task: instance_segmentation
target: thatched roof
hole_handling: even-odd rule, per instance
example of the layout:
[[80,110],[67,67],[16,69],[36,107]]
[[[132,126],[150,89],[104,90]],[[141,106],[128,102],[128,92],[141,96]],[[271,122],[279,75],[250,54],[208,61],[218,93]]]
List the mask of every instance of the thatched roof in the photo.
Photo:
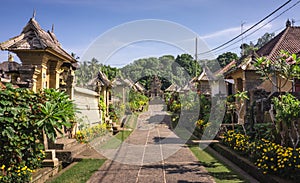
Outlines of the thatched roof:
[[165,92],[175,92],[180,88],[175,84],[171,84],[166,90],[165,88]]
[[61,47],[61,45],[58,41],[54,33],[49,31],[44,31],[40,26],[37,21],[33,18],[31,18],[27,24],[23,29],[20,35],[14,37],[2,43],[0,43],[0,49],[14,52],[35,50],[42,50],[54,54],[63,60],[66,60],[71,62],[72,63],[76,63],[77,61]]

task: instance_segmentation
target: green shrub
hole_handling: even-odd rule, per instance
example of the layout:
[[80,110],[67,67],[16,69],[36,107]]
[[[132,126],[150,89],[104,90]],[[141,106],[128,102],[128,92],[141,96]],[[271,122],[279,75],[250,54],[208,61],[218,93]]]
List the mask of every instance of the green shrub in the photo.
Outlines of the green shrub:
[[1,168],[0,175],[0,182],[29,182],[32,171],[40,166],[44,156],[43,133],[49,138],[55,139],[57,131],[61,130],[64,126],[71,126],[70,120],[72,120],[75,114],[74,105],[67,95],[58,91],[52,89],[41,92],[35,93],[31,90],[19,88],[15,89],[9,84],[5,90],[0,90],[0,127],[1,131],[0,136],[0,164]]
[[136,112],[134,111],[139,111],[144,110],[144,109],[148,104],[149,98],[146,96],[138,92],[136,92],[132,90],[129,93],[129,104],[131,111]]

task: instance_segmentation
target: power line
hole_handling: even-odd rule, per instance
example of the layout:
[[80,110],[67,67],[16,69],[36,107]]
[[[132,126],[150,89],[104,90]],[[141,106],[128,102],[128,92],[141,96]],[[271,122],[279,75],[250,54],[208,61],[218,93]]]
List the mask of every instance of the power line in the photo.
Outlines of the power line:
[[[218,49],[220,50],[218,51],[223,50],[239,42],[245,38],[246,38],[252,35],[262,28],[266,26],[266,25],[270,23],[281,16],[288,11],[294,7],[298,4],[300,3],[300,0],[298,1],[288,8],[273,18],[264,24],[262,25],[258,28],[252,32],[238,40],[227,46],[221,49]],[[279,29],[275,30],[278,31]],[[279,28],[281,29],[283,28]]]
[[251,30],[259,24],[271,16],[285,6],[292,1],[290,0],[288,0],[288,1],[272,12],[268,15],[252,26],[242,33],[228,41],[219,46],[212,49],[208,51],[200,53],[198,54],[205,54],[211,52],[220,48],[235,40],[246,33]]

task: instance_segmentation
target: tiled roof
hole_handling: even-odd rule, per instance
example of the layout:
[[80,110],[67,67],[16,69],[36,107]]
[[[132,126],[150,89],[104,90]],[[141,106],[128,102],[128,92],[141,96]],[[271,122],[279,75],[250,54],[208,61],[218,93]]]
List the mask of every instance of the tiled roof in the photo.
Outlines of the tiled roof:
[[224,67],[218,71],[217,70],[217,75],[221,75],[227,72],[231,69],[235,67],[236,65],[236,60],[234,60],[232,61]]
[[77,62],[74,58],[63,49],[60,44],[56,38],[55,34],[53,32],[47,31],[47,32],[42,29],[38,23],[34,18],[31,18],[27,24],[23,29],[20,35],[17,36],[12,38],[7,41],[0,43],[0,49],[2,50],[6,50],[14,52],[14,51],[25,50],[47,50],[51,51],[51,50],[57,53],[63,58],[66,60],[70,61],[73,63]]
[[256,70],[253,64],[255,57],[260,57],[264,56],[272,60],[276,60],[279,56],[282,49],[283,50],[293,53],[299,54],[300,52],[300,27],[291,26],[287,26],[286,28],[271,40],[258,50],[252,54],[245,56],[241,57],[236,63],[236,67],[229,69],[226,73],[225,71],[225,75],[229,74],[239,69],[248,70]]
[[265,56],[272,60],[273,60],[277,59],[279,55],[281,50],[283,50],[287,51],[291,53],[299,53],[300,51],[300,27],[288,26],[287,27],[270,41],[257,51],[258,56]]

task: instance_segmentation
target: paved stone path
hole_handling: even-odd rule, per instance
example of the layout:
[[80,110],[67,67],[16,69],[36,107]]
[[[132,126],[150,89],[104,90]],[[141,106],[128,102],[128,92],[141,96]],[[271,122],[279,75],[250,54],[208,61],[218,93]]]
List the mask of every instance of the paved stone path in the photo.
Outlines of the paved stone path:
[[101,152],[104,156],[108,157],[112,160],[107,160],[105,164],[90,178],[89,183],[149,183],[153,182],[162,183],[178,183],[201,182],[205,182],[209,183],[214,182],[213,178],[209,175],[203,166],[201,166],[197,159],[184,143],[184,141],[179,138],[169,129],[170,117],[163,109],[162,101],[156,99],[150,103],[148,111],[139,115],[137,128],[126,140],[119,148]]

